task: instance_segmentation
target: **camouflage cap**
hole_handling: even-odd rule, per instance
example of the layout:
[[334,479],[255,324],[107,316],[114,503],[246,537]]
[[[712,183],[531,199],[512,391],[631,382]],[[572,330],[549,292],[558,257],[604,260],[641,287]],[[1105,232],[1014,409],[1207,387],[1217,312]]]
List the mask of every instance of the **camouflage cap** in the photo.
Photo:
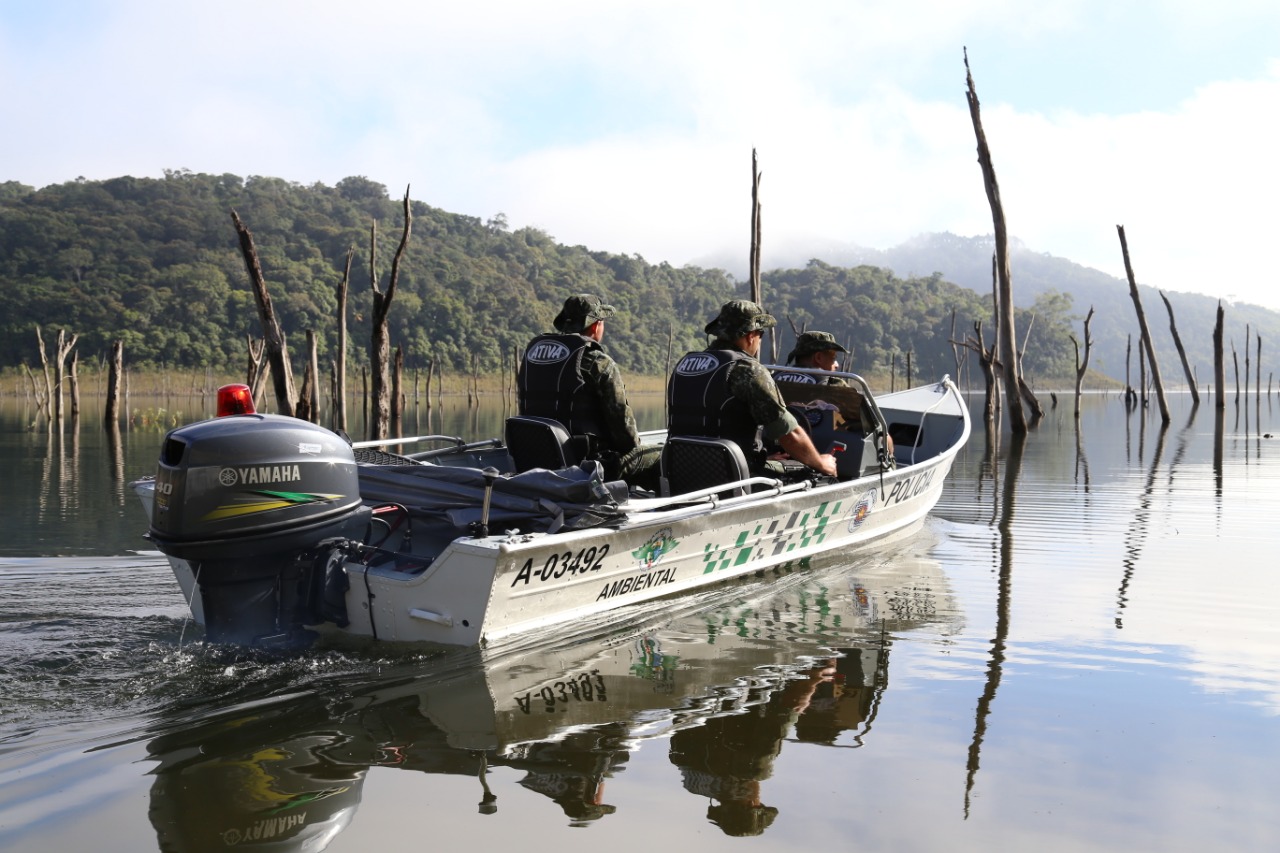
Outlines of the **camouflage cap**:
[[559,332],[570,333],[581,332],[595,322],[613,316],[616,310],[613,306],[605,304],[597,296],[586,294],[579,294],[568,297],[565,301],[562,309],[552,323]]
[[836,342],[833,334],[826,332],[815,331],[801,333],[798,337],[795,347],[787,358],[789,362],[797,358],[828,350],[847,354],[848,350]]
[[756,303],[748,300],[732,300],[723,305],[717,317],[704,327],[706,334],[725,340],[734,340],[750,332],[771,328],[776,325],[776,319]]

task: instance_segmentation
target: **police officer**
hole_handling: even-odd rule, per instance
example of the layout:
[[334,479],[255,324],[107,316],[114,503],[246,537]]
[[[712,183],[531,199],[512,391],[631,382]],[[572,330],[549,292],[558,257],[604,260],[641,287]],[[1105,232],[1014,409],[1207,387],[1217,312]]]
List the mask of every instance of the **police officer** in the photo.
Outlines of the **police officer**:
[[[836,353],[845,353],[849,351],[839,344],[831,333],[818,331],[800,333],[795,347],[788,356],[787,363],[806,368],[814,368],[829,371],[840,371],[840,366]],[[795,382],[847,386],[848,382],[838,377],[828,377],[822,378],[809,374],[794,372],[775,372],[775,380]]]
[[633,412],[629,405],[619,367],[601,346],[606,319],[614,315],[615,308],[593,295],[580,294],[568,297],[553,323],[557,332],[539,335],[528,345],[518,373],[518,402],[520,415],[554,418],[572,434],[591,436],[591,456],[602,461],[607,479],[625,479],[627,483],[657,492],[661,446],[640,444]]
[[833,455],[818,453],[807,432],[788,410],[767,369],[757,360],[764,331],[776,325],[776,320],[753,301],[735,300],[723,304],[718,316],[704,328],[714,340],[705,351],[688,353],[678,362],[668,383],[669,434],[729,438],[739,445],[754,473],[775,474],[767,468],[760,438],[779,445],[792,458],[821,473],[835,477],[838,469]]
[[[802,367],[838,372],[841,367],[836,354],[849,352],[836,341],[834,335],[828,332],[813,331],[801,333],[798,337],[795,347],[788,356],[787,363]],[[821,384],[832,386],[848,387],[849,383],[840,377],[830,376],[825,378],[800,372],[779,371],[774,374],[775,381]],[[868,433],[875,428],[874,420],[864,413],[860,422],[863,430]],[[884,436],[888,453],[892,455],[894,448],[892,437]]]

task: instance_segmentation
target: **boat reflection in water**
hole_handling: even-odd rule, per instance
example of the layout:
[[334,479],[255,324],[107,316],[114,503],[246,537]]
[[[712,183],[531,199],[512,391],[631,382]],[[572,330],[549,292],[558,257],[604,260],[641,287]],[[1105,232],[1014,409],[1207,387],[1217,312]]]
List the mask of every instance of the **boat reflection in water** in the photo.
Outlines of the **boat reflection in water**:
[[554,801],[573,824],[597,820],[620,808],[605,801],[604,784],[639,747],[656,748],[664,739],[684,790],[712,801],[707,816],[729,835],[758,835],[772,823],[777,811],[762,801],[761,789],[786,738],[821,744],[860,746],[886,687],[889,654],[894,634],[921,628],[951,634],[962,626],[938,564],[921,556],[929,544],[926,535],[907,544],[912,553],[872,558],[852,566],[778,567],[748,582],[684,604],[684,611],[629,622],[628,627],[525,649],[451,651],[434,661],[367,680],[225,712],[157,737],[147,747],[156,766],[149,813],[163,849],[189,851],[238,848],[319,850],[348,824],[361,800],[363,781],[372,766],[469,777],[475,782],[479,813],[494,813],[502,800],[485,775],[494,766],[524,771],[519,784]]

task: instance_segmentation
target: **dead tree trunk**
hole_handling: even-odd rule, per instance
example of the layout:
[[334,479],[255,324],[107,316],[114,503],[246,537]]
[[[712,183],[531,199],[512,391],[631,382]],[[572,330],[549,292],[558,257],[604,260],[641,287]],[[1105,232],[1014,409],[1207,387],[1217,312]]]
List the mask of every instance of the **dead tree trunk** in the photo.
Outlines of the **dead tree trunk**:
[[1233,373],[1235,384],[1235,394],[1233,400],[1233,405],[1239,406],[1240,398],[1240,379],[1238,354],[1232,338],[1231,345],[1231,349],[1233,360]]
[[1139,383],[1140,393],[1139,395],[1141,408],[1145,410],[1148,404],[1147,359],[1144,351],[1140,346],[1138,355],[1139,363],[1139,372],[1140,376]]
[[1225,410],[1225,373],[1224,350],[1224,309],[1220,301],[1217,306],[1216,321],[1213,336],[1214,358],[1215,408],[1219,410]]
[[427,373],[425,389],[425,395],[426,405],[429,410],[432,407],[431,396],[431,390],[433,374],[435,367],[435,357],[429,357],[427,364],[428,369]]
[[1081,403],[1083,383],[1088,367],[1093,340],[1090,329],[1091,320],[1094,313],[1094,307],[1091,306],[1083,323],[1084,353],[1082,361],[1080,354],[1080,345],[1073,333],[1070,338],[1075,348],[1077,368],[1076,372],[1074,417],[1078,422],[1081,416]]
[[335,432],[345,434],[345,429],[337,427],[338,417],[338,409],[340,398],[338,391],[338,378],[336,360],[330,359],[329,382],[331,400],[330,411],[330,420]]
[[1019,394],[1030,411],[1033,423],[1038,422],[1044,418],[1045,414],[1044,408],[1026,381],[1022,369],[1022,362],[1029,340],[1036,315],[1032,314],[1022,346],[1017,353],[1018,363],[1017,374],[1019,386]]
[[981,321],[973,321],[974,334],[959,345],[973,352],[977,357],[985,382],[984,421],[990,434],[995,423],[998,406],[998,380],[995,364],[996,359],[994,349],[986,347]]
[[313,423],[319,423],[320,418],[319,397],[318,351],[316,337],[313,330],[307,329],[306,334],[308,355],[302,388],[296,410],[296,416]]
[[1255,402],[1260,404],[1261,396],[1260,390],[1261,374],[1261,363],[1262,341],[1261,335],[1257,334],[1256,338],[1257,348],[1257,355],[1255,365],[1256,374],[1255,385]]
[[1126,408],[1132,409],[1136,402],[1136,394],[1131,382],[1132,356],[1132,335],[1127,335],[1126,350],[1126,365],[1125,396]]
[[1176,326],[1174,312],[1170,302],[1166,295],[1161,290],[1160,294],[1169,315],[1170,331],[1181,361],[1186,379],[1192,396],[1193,405],[1198,405],[1200,401],[1199,395],[1194,374]]
[[121,382],[123,366],[123,343],[120,339],[113,342],[111,358],[108,371],[108,380],[104,413],[104,425],[109,431],[114,428],[118,429],[119,421]]
[[951,327],[949,339],[953,355],[955,378],[958,385],[961,381],[962,359],[962,347],[956,343],[957,339],[956,335],[957,313],[957,309],[953,309],[951,316]]
[[388,437],[391,402],[390,382],[391,352],[388,321],[390,307],[395,295],[399,271],[411,231],[412,217],[408,186],[403,200],[404,222],[402,238],[393,259],[389,280],[385,292],[378,285],[375,268],[376,224],[372,230],[370,260],[371,286],[373,292],[371,365],[374,412],[369,431],[370,440],[376,440]]
[[[760,199],[760,184],[762,175],[758,168],[757,152],[753,147],[752,154],[752,202],[749,271],[751,294],[752,301],[763,307],[763,299],[760,263],[762,239],[762,209]],[[768,330],[770,345],[769,349],[771,362],[777,363],[779,347],[776,327]]]
[[347,343],[346,309],[351,267],[355,250],[353,246],[348,249],[342,278],[337,288],[337,305],[336,309],[337,329],[337,352],[334,364],[333,421],[335,430],[345,432],[347,428],[346,387]]
[[70,383],[70,388],[72,388],[72,419],[79,418],[79,375],[76,369],[79,364],[79,353],[73,350],[69,373]]
[[1244,395],[1247,406],[1247,400],[1248,384],[1251,373],[1251,357],[1250,353],[1251,333],[1250,324],[1247,323],[1244,347],[1245,368],[1244,375]]
[[392,378],[391,436],[397,438],[402,437],[401,427],[404,408],[403,379],[404,358],[402,346],[397,345],[394,352]]
[[980,106],[965,50],[965,62],[967,85],[967,98],[977,141],[978,157],[982,170],[986,192],[993,219],[999,288],[999,302],[997,320],[999,351],[1004,373],[1005,387],[1012,431],[1016,435],[1025,435],[1028,430],[1028,421],[1019,396],[1021,392],[1018,370],[1011,275],[1008,253],[1006,224],[997,181],[980,115]]
[[1132,268],[1123,225],[1117,225],[1118,232],[1132,300],[1134,304],[1140,328],[1142,341],[1147,357],[1163,423],[1167,426],[1172,420],[1162,381],[1153,340],[1150,333]]
[[68,356],[75,346],[79,336],[72,334],[68,340],[66,329],[59,329],[56,342],[54,371],[55,375],[54,390],[54,417],[60,423],[64,417],[64,395],[63,390],[65,375],[65,367]]
[[368,367],[363,365],[361,377],[362,383],[361,401],[362,399],[362,418],[366,426],[366,434],[369,430],[369,384]]
[[250,334],[246,334],[247,360],[245,378],[245,383],[251,390],[256,408],[260,401],[258,397],[265,379],[263,368],[265,353],[265,342],[260,339],[256,339]]
[[263,338],[279,413],[290,416],[294,415],[295,388],[288,356],[285,336],[276,318],[256,251],[252,235],[233,208],[231,213],[257,304],[263,329]]
[[29,380],[30,392],[36,405],[37,414],[43,411],[47,412],[47,399],[40,391],[34,374],[24,360],[22,367]]
[[37,412],[42,406],[47,416],[52,419],[54,415],[54,384],[50,374],[48,355],[40,327],[37,323],[35,329],[44,381],[43,407],[41,403],[41,395],[37,392]]

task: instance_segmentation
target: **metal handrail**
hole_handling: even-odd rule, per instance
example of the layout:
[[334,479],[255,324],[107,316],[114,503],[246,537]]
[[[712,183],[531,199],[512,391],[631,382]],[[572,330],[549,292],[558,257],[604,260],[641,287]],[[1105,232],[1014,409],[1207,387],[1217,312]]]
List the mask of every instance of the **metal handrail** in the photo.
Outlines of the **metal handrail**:
[[392,438],[354,442],[350,445],[354,449],[365,449],[385,446],[400,445],[432,440],[437,441],[449,441],[454,443],[458,449],[465,446],[465,440],[458,436],[438,435],[423,435],[399,438]]
[[[777,496],[791,492],[811,489],[813,485],[809,480],[790,484],[783,484],[779,479],[763,477],[751,477],[677,495],[649,498],[632,498],[619,505],[627,511],[646,512],[672,505],[685,503],[704,502],[713,507],[732,505]],[[720,500],[717,495],[722,492],[756,485],[768,487],[762,490]]]

